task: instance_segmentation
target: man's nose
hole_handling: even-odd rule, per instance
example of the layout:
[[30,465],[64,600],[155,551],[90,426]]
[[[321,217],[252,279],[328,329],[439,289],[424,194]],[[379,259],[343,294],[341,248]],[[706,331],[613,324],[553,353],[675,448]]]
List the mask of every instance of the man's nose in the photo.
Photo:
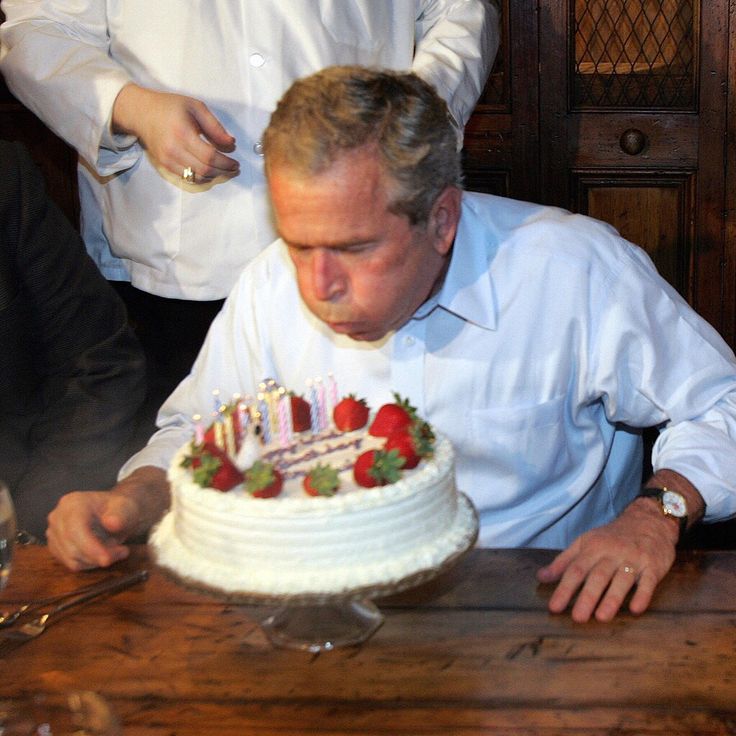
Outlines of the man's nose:
[[335,301],[345,292],[345,275],[339,261],[339,257],[328,249],[316,248],[312,254],[312,280],[315,297],[321,301]]

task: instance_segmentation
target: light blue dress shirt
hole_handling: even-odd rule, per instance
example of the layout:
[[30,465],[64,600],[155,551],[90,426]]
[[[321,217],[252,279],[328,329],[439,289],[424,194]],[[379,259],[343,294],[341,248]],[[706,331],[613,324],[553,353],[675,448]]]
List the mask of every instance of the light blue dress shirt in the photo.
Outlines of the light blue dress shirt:
[[247,267],[213,326],[191,374],[161,408],[159,433],[121,472],[122,476],[144,463],[166,467],[175,449],[192,437],[191,415],[210,411],[213,388],[224,396],[255,391],[258,383],[269,376],[298,393],[309,379],[334,373],[341,394],[356,393],[376,408],[397,392],[409,398],[424,418],[452,440],[457,454],[457,486],[474,501],[481,519],[480,545],[564,548],[581,532],[614,519],[639,491],[642,466],[640,433],[634,427],[663,426],[653,454],[654,468],[672,468],[689,478],[705,497],[709,521],[736,515],[736,360],[718,334],[658,275],[644,251],[623,240],[609,225],[562,210],[467,192],[448,273],[440,291],[399,330],[376,343],[362,343],[334,333],[312,316],[301,302],[287,250],[279,240]]

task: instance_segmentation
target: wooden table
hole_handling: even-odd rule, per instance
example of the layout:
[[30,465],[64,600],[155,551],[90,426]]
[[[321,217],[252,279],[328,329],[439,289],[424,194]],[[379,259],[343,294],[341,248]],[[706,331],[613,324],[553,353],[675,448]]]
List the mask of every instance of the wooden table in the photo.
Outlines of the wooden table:
[[[94,689],[108,698],[125,723],[125,734],[168,736],[216,734],[393,734],[524,734],[631,734],[736,734],[736,552],[684,551],[657,595],[653,609],[639,618],[624,614],[610,624],[574,624],[567,615],[552,616],[545,609],[552,588],[536,585],[534,573],[553,553],[536,550],[473,550],[453,569],[428,585],[379,602],[387,620],[365,645],[318,654],[273,648],[258,625],[265,611],[232,605],[181,587],[151,565],[143,546],[115,572],[151,566],[151,577],[145,584],[89,606],[1,660],[3,697],[43,690],[54,693],[77,688]],[[70,573],[39,547],[19,548],[10,584],[0,596],[0,608],[10,601],[67,589],[110,575],[106,572]]]

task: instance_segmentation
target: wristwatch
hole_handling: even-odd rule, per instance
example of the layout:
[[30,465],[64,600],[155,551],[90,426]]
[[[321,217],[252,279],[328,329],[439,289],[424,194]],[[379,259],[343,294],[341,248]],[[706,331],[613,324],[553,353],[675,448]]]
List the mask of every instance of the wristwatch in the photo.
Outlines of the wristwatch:
[[659,501],[664,515],[674,517],[679,523],[680,538],[686,531],[688,517],[687,512],[687,504],[685,498],[679,493],[664,487],[655,488],[651,487],[643,487],[640,493],[640,497],[650,497]]

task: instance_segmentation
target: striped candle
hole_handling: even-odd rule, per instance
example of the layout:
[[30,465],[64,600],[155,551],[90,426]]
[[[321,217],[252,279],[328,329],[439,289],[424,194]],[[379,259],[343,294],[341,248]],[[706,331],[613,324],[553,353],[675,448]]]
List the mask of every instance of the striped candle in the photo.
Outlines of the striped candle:
[[215,389],[212,391],[213,399],[213,410],[215,414],[219,414],[222,408],[222,405],[220,397],[220,393],[219,389]]
[[318,412],[320,427],[321,430],[326,428],[328,424],[327,413],[325,390],[324,384],[321,378],[317,378],[315,382],[316,384],[318,407]]
[[193,417],[195,433],[195,443],[199,445],[204,442],[204,430],[202,424],[202,418],[200,414],[195,414]]
[[271,431],[270,424],[271,420],[269,414],[269,408],[267,403],[265,394],[259,392],[257,395],[258,406],[258,410],[260,414],[260,423],[262,434],[263,443],[269,443],[271,439]]
[[215,420],[213,425],[215,440],[215,444],[218,448],[225,449],[225,442],[224,437],[223,424],[219,415]]
[[290,439],[290,417],[287,412],[287,404],[290,404],[290,398],[282,386],[278,391],[278,410],[279,440],[282,448],[288,446]]
[[320,428],[319,409],[316,389],[312,380],[308,379],[306,383],[308,395],[309,395],[310,409],[311,431],[315,434],[319,432]]
[[243,439],[247,431],[247,427],[249,422],[250,416],[247,410],[245,402],[242,400],[237,403],[236,411],[238,416],[238,428],[239,426],[238,445],[242,444]]
[[234,420],[232,412],[227,414],[223,414],[222,419],[224,438],[224,447],[227,453],[230,457],[234,457],[237,451],[234,428]]
[[278,435],[279,431],[278,398],[278,390],[275,386],[275,382],[272,382],[271,389],[267,392],[266,399],[268,404],[269,410],[270,425],[271,437],[274,438]]

